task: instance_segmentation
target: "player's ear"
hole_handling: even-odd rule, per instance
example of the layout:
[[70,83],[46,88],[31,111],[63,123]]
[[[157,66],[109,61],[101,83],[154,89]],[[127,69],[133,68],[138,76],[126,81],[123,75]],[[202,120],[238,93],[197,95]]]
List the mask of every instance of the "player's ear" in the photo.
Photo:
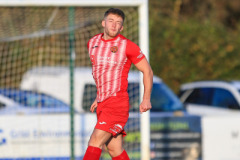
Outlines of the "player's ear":
[[120,30],[120,33],[122,31],[124,27],[122,26]]
[[105,27],[105,20],[102,20],[102,26]]

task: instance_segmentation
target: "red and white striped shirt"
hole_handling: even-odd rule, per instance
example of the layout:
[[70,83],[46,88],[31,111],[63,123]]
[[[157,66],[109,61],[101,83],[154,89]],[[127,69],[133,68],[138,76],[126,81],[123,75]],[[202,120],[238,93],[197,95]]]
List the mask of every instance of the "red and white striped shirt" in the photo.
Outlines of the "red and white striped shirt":
[[120,34],[113,39],[107,40],[102,39],[103,33],[94,36],[94,37],[89,40],[88,45],[89,54],[92,64],[92,74],[96,84],[97,90],[97,102],[101,102],[110,97],[111,96],[116,96],[116,93],[120,91],[127,91],[128,83],[127,79],[128,77],[128,73],[132,63],[136,64],[145,57],[137,45]]

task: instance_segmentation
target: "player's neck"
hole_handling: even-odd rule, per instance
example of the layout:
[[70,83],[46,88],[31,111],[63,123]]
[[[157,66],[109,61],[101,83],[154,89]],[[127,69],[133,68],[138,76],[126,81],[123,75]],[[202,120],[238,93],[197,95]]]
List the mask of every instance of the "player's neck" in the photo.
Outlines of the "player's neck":
[[119,34],[117,34],[117,35],[113,37],[108,35],[105,33],[104,32],[102,38],[105,40],[111,40],[116,38]]

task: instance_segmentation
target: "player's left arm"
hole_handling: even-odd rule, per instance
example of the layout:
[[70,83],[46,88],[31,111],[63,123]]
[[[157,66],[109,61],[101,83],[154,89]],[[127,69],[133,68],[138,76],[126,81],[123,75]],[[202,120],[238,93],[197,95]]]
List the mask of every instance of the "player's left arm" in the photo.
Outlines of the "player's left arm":
[[151,94],[153,83],[153,72],[150,65],[149,64],[146,58],[143,58],[141,61],[136,64],[135,65],[137,69],[143,73],[143,77],[144,91],[143,99],[140,105],[140,109],[139,107],[140,113],[145,112],[152,108],[150,100],[151,96]]

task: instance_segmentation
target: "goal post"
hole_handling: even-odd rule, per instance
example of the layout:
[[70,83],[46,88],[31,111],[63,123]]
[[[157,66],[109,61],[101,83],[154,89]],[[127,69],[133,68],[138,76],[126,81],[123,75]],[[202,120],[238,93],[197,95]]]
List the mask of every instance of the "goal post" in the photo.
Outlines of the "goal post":
[[[149,58],[149,42],[148,19],[148,0],[121,0],[117,1],[109,0],[40,0],[42,1],[36,0],[0,0],[0,8],[3,7],[120,7],[136,7],[138,11],[138,29],[136,29],[138,32],[138,38],[137,42],[139,46],[145,55],[148,60]],[[141,160],[150,160],[150,112],[145,113],[141,114],[140,118],[141,118],[140,122],[141,144]],[[4,38],[0,37],[0,41],[4,43],[21,40],[21,38],[31,38],[35,36],[44,37],[44,35],[49,35],[53,34],[53,31],[43,31],[45,32],[40,32],[29,34],[26,31],[22,36],[16,35],[9,38],[7,37]],[[141,100],[143,93],[143,83],[140,77],[140,100]],[[55,33],[64,33],[66,30],[66,28],[55,29]],[[49,15],[49,19],[48,22],[51,23],[51,16],[54,18],[55,14],[57,14],[57,8],[56,12],[52,12],[52,15]],[[43,60],[45,55],[41,54],[43,55],[38,55],[38,59]],[[77,48],[75,52],[82,49],[81,48]],[[49,43],[52,41],[50,40],[45,43]],[[126,14],[126,18],[130,15]],[[93,27],[99,28],[99,26],[95,26]],[[1,84],[5,83],[5,81],[0,83]],[[79,24],[83,26],[86,24]],[[90,32],[87,29],[86,32]],[[123,32],[128,32],[127,30]],[[132,38],[126,37],[130,39]],[[38,42],[34,42],[34,44]],[[87,17],[84,18],[87,19]],[[43,63],[42,62],[37,63]],[[62,60],[57,60],[60,61]]]

